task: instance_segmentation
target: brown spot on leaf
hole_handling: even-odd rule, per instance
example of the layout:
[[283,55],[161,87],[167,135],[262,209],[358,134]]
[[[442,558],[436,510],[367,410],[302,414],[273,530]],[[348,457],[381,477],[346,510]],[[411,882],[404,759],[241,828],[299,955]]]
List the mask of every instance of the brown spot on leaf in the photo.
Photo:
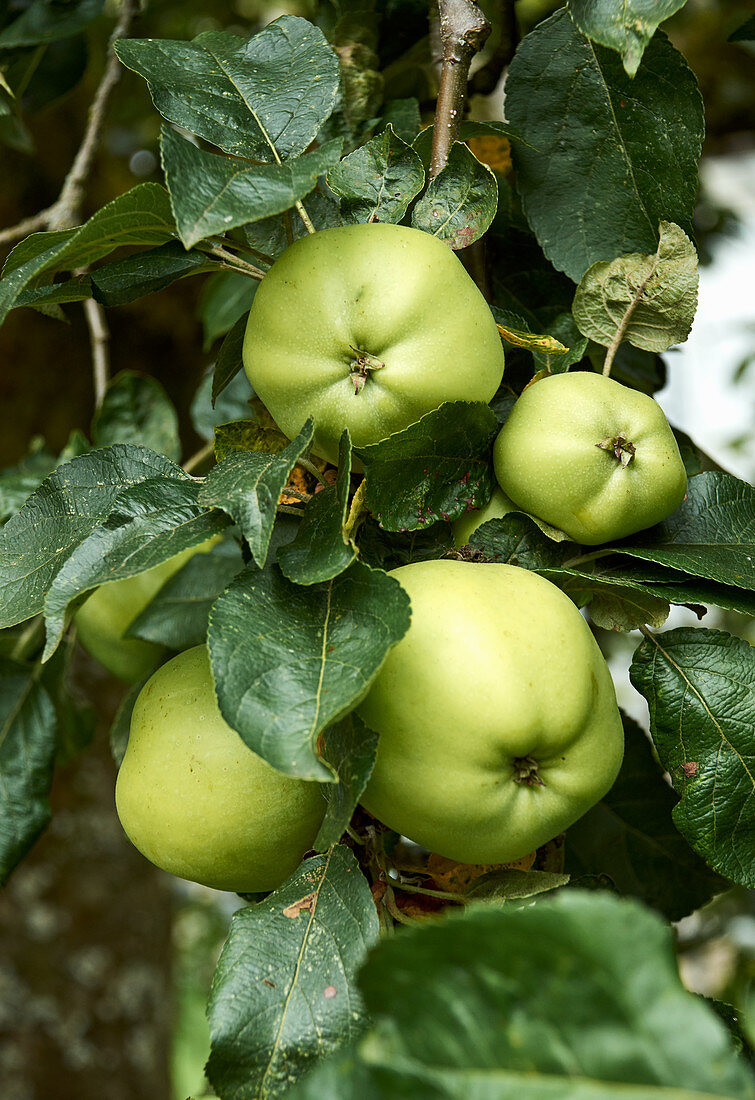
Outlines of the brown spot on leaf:
[[699,768],[698,762],[686,762],[682,764],[682,771],[685,777],[692,778],[697,775]]
[[291,919],[296,919],[300,912],[313,912],[317,894],[313,892],[284,908],[283,915]]
[[323,995],[325,999],[333,999],[336,995],[337,992],[335,987],[331,985],[325,988]]

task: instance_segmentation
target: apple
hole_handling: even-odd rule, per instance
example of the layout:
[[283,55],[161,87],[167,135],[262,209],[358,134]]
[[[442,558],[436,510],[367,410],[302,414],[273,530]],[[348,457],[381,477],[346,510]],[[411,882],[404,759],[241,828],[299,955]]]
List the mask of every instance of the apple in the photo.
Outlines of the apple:
[[505,357],[496,324],[481,293],[451,249],[428,233],[402,226],[376,223],[340,227],[317,232],[292,244],[274,264],[258,288],[250,312],[243,345],[243,361],[249,381],[284,434],[293,439],[310,415],[315,421],[314,453],[337,464],[339,439],[347,427],[355,447],[367,446],[403,429],[443,403],[458,400],[489,402],[500,386]]
[[321,785],[282,775],[251,750],[220,715],[206,646],[198,646],[179,654],[156,671],[139,694],[132,713],[129,741],[116,782],[116,809],[127,837],[150,861],[172,874],[221,890],[253,894],[273,890],[297,867],[303,853],[311,847],[327,807]]
[[390,652],[357,713],[379,736],[376,764],[361,802],[383,824],[438,854],[460,862],[492,864],[514,861],[558,835],[596,803],[610,788],[619,771],[623,752],[623,732],[610,673],[588,626],[570,599],[557,587],[533,572],[514,566],[433,559],[402,566],[391,572],[411,598],[412,618],[408,633]]
[[474,509],[465,513],[454,522],[453,527],[454,544],[457,548],[468,544],[474,531],[484,523],[490,520],[500,518],[512,511],[516,511],[516,507],[500,488],[496,488],[493,493],[487,505],[480,509]]
[[495,474],[502,489],[518,507],[564,531],[570,539],[589,546],[619,539],[656,524],[672,513],[683,501],[686,490],[686,473],[675,438],[661,408],[652,398],[601,375],[579,372],[550,376],[529,385],[518,398],[494,445]]

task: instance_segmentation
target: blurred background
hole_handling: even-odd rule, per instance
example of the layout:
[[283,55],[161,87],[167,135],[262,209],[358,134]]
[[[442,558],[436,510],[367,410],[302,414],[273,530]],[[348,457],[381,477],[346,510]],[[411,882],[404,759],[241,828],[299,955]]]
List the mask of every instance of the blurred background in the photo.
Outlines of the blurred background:
[[[91,750],[61,763],[53,790],[53,823],[0,895],[0,1076],[2,1100],[180,1099],[207,1095],[201,1068],[209,1051],[204,1006],[214,963],[238,898],[183,885],[152,868],[125,840],[113,812],[114,774],[106,733],[124,690],[82,654],[76,654],[75,675],[91,706]],[[687,345],[666,355],[668,382],[658,396],[670,419],[721,465],[749,481],[755,472],[755,68],[753,43],[727,41],[752,13],[748,4],[718,0],[691,0],[664,28],[698,77],[706,106],[707,131],[695,228],[703,265],[697,318]],[[3,74],[20,94],[22,117],[0,116],[0,231],[54,202],[81,140],[91,97],[99,81],[117,4],[107,3],[105,13],[82,33],[14,59]],[[75,427],[87,431],[94,411],[89,335],[81,307],[66,306],[66,324],[25,308],[12,312],[0,332],[0,469],[17,463],[43,445],[57,455]],[[212,362],[213,338],[202,279],[191,279],[109,312],[112,370],[140,370],[160,379],[178,409],[185,456],[203,446],[190,410],[199,381]],[[683,922],[679,930],[683,977],[692,990],[724,1000],[741,999],[755,976],[755,910],[750,899],[734,892]],[[84,217],[138,182],[161,179],[157,148],[160,123],[142,79],[125,70],[113,96],[85,198]],[[131,29],[136,37],[191,38],[205,30],[224,29],[247,35],[284,12],[327,18],[332,8],[305,0],[285,5],[259,0],[160,0],[145,7]],[[632,635],[602,638],[624,690],[619,702],[647,727],[643,701],[628,685],[625,670],[637,641]],[[427,10],[422,0],[385,0],[380,5],[418,37],[426,34]],[[500,79],[491,93],[471,97],[475,117],[502,118],[504,87]],[[558,4],[520,0],[515,7],[521,35]],[[755,640],[752,623],[714,612],[704,620]],[[430,45],[424,36],[412,60],[424,68],[428,104],[433,96]],[[0,3],[0,27],[30,5],[27,0]],[[691,612],[676,610],[668,625],[698,624]],[[401,56],[390,58],[391,42],[380,51],[402,80]],[[482,4],[495,19],[497,3]]]

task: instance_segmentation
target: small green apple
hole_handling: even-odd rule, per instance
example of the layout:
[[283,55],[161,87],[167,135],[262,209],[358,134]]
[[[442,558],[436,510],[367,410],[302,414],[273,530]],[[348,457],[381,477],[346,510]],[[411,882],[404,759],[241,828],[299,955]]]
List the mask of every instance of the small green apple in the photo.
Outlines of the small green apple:
[[656,524],[676,510],[686,493],[686,473],[675,438],[661,408],[652,398],[601,375],[579,372],[551,376],[528,385],[516,402],[494,445],[494,469],[501,488],[517,506],[563,531],[573,540],[589,546],[619,539]]
[[275,889],[297,866],[303,853],[312,845],[327,807],[320,785],[282,775],[249,749],[219,713],[207,650],[200,645],[178,655],[159,668],[141,690],[133,710],[128,744],[116,782],[116,805],[121,824],[133,844],[154,864],[173,874],[221,890],[255,894]]
[[567,596],[547,580],[528,570],[508,565],[434,560],[409,564],[391,571],[411,597],[412,617],[409,631],[390,653],[357,713],[380,736],[375,767],[362,799],[367,810],[393,830],[446,857],[465,863],[501,863],[516,860],[562,832],[607,793],[618,773],[623,753],[623,732],[610,673],[585,620]]
[[453,527],[454,544],[458,548],[467,544],[475,530],[489,520],[500,518],[512,511],[516,511],[516,507],[500,488],[496,488],[493,493],[489,502],[483,508],[471,510],[460,517],[454,522]]
[[445,402],[459,400],[488,402],[495,394],[503,375],[504,357],[501,340],[487,302],[452,250],[433,236],[419,230],[391,224],[373,223],[327,229],[303,238],[287,249],[266,275],[255,294],[244,338],[243,359],[249,381],[283,432],[292,439],[311,415],[315,422],[314,452],[336,464],[342,431],[348,427],[355,448],[371,444],[405,428]]
[[104,583],[92,593],[75,614],[77,637],[87,652],[116,677],[128,683],[138,683],[158,663],[166,651],[163,646],[142,639],[124,637],[125,633],[131,624],[152,600],[163,585],[196,553],[208,553],[220,536],[214,536],[198,546],[185,550],[152,568],[134,576]]

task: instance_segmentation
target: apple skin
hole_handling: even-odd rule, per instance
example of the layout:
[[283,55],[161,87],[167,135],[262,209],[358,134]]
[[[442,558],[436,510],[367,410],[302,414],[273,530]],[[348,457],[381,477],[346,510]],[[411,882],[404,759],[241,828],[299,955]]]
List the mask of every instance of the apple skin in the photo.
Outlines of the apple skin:
[[199,545],[186,550],[150,569],[134,576],[104,583],[92,593],[74,615],[78,639],[86,650],[113,675],[127,683],[138,683],[158,664],[166,651],[165,647],[142,639],[124,637],[126,630],[152,600],[163,585],[196,553],[207,553],[221,536],[214,536]]
[[298,865],[302,854],[312,846],[327,805],[320,785],[282,775],[249,749],[219,713],[206,646],[198,646],[179,654],[156,671],[139,694],[132,715],[129,742],[118,775],[115,795],[117,812],[126,835],[147,859],[170,873],[216,889],[244,893],[260,893],[275,889]]
[[[499,387],[504,367],[504,352],[493,316],[481,293],[451,249],[427,233],[400,225],[373,223],[326,229],[293,243],[274,264],[256,291],[243,344],[243,361],[249,381],[284,434],[293,439],[311,414],[315,422],[314,453],[337,464],[338,446],[343,429],[348,427],[354,447],[370,445],[404,428],[448,400],[490,401]],[[381,366],[366,371],[363,388],[357,394],[351,366],[357,350],[371,354]]]
[[[561,833],[607,793],[617,776],[623,755],[623,732],[610,673],[585,620],[565,594],[537,574],[515,566],[435,560],[401,566],[391,572],[410,596],[413,614],[409,631],[388,655],[358,713],[380,735],[376,764],[362,799],[364,807],[384,824],[428,849],[458,862],[494,864],[514,861]],[[541,785],[516,779],[534,761]]]
[[[589,546],[619,539],[657,524],[677,509],[685,497],[687,479],[678,446],[663,411],[653,399],[604,376],[577,371],[548,377],[529,385],[517,400],[494,445],[494,467],[500,487],[520,508],[564,531],[572,540]],[[610,449],[599,446],[620,437],[634,446],[634,455],[625,467]]]
[[460,517],[453,524],[454,545],[458,548],[468,544],[474,531],[487,521],[502,517],[512,511],[517,511],[516,506],[498,486],[494,491],[489,502],[483,508],[471,510]]

